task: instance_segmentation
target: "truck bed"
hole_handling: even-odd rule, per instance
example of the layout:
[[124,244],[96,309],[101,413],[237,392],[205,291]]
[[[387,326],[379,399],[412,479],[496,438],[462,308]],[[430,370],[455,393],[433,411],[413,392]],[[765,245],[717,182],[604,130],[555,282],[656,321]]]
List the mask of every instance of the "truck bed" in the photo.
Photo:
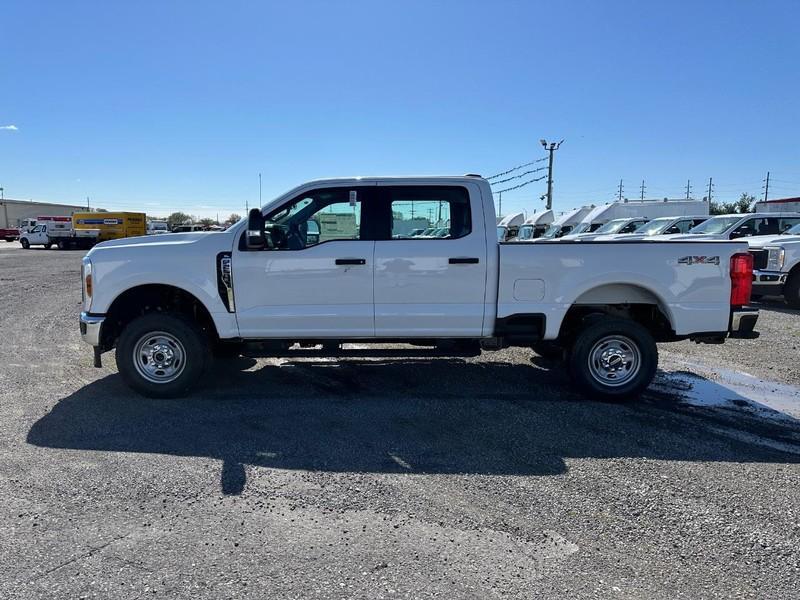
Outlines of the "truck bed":
[[497,309],[499,319],[519,314],[536,314],[545,316],[545,339],[555,339],[565,315],[573,304],[656,304],[668,319],[676,335],[704,332],[722,332],[728,329],[730,286],[730,260],[733,254],[747,252],[747,244],[743,242],[636,241],[562,241],[531,243],[499,243],[499,279]]

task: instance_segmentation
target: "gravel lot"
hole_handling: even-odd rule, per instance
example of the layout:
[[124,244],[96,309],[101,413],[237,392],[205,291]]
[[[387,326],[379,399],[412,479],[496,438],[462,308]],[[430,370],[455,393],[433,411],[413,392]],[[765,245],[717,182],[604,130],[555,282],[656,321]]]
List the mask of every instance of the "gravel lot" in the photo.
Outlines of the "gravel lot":
[[383,360],[368,354],[340,360],[299,358],[221,360],[200,393],[184,400],[152,401],[135,396],[122,385],[109,353],[101,370],[91,367],[91,350],[79,341],[79,252],[28,250],[0,241],[0,457],[0,598],[415,598],[438,597],[789,598],[800,590],[800,420],[729,407],[697,407],[684,403],[674,370],[725,393],[725,373],[744,371],[793,393],[800,384],[800,314],[766,303],[759,322],[762,339],[708,347],[684,343],[661,346],[665,374],[642,401],[622,406],[593,402],[572,393],[560,367],[519,349],[485,354],[481,358],[425,361],[412,353]]

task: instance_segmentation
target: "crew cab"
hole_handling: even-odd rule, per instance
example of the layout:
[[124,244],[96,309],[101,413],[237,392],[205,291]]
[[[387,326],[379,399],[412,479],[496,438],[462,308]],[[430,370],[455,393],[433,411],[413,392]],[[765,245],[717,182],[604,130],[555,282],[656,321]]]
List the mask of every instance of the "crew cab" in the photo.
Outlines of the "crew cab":
[[[535,244],[497,242],[495,212],[489,182],[478,176],[403,178],[357,178],[311,181],[286,193],[223,232],[190,233],[111,240],[95,246],[82,260],[83,311],[79,319],[83,339],[93,346],[98,367],[102,353],[114,349],[120,375],[131,388],[152,398],[183,395],[200,380],[214,352],[292,352],[292,344],[320,344],[336,356],[341,343],[408,343],[431,346],[431,353],[470,355],[511,346],[527,347],[566,361],[573,382],[592,398],[619,399],[639,395],[653,379],[658,361],[657,343],[687,339],[718,344],[729,337],[754,337],[758,311],[748,306],[752,279],[752,259],[744,242],[542,242]],[[448,224],[443,237],[393,237],[421,214]]]
[[758,236],[748,238],[749,250],[754,260],[753,283],[753,293],[757,295],[783,296],[789,306],[796,309],[800,309],[800,223],[791,228],[781,235],[773,236]]

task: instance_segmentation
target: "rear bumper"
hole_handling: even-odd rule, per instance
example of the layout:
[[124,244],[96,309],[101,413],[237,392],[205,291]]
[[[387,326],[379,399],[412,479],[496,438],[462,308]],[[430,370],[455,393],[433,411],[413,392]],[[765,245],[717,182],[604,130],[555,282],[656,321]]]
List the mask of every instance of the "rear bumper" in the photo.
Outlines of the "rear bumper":
[[99,347],[101,338],[102,326],[106,317],[99,315],[94,315],[85,312],[81,312],[79,321],[81,336],[84,342],[95,347]]
[[743,339],[756,339],[760,334],[754,330],[756,324],[758,319],[758,309],[747,306],[732,308],[729,325],[729,337]]
[[753,270],[753,293],[761,295],[781,295],[787,278],[787,273],[773,271]]

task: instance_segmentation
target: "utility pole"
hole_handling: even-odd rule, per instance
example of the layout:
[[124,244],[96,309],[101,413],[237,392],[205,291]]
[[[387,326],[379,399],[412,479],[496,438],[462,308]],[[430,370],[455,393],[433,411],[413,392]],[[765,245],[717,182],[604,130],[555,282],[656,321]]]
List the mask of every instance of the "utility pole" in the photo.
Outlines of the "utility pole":
[[87,205],[87,211],[90,211],[90,200],[89,196],[86,197]]
[[771,172],[767,171],[765,183],[764,201],[765,203],[768,199],[769,185],[770,173]]
[[[498,216],[502,216],[502,192],[499,192],[499,201],[498,212]],[[549,200],[548,203],[549,205]]]
[[623,193],[623,179],[620,179],[618,190],[618,201],[620,202],[622,201]]
[[714,179],[710,177],[709,179],[708,186],[708,190],[707,199],[710,206],[712,199],[712,189],[713,185],[712,180]]
[[563,139],[557,143],[553,142],[549,143],[545,140],[541,138],[540,142],[545,149],[545,150],[549,152],[548,173],[547,186],[547,194],[546,209],[552,209],[552,201],[553,167],[554,151],[558,149],[563,142]]
[[4,200],[4,188],[2,187],[0,187],[0,200]]
[[645,180],[642,180],[642,183],[640,187],[641,192],[641,196],[640,197],[642,201],[644,200],[644,196],[646,187],[645,184]]
[[691,191],[691,187],[690,180],[687,180],[686,193],[686,199],[688,200],[690,199]]

